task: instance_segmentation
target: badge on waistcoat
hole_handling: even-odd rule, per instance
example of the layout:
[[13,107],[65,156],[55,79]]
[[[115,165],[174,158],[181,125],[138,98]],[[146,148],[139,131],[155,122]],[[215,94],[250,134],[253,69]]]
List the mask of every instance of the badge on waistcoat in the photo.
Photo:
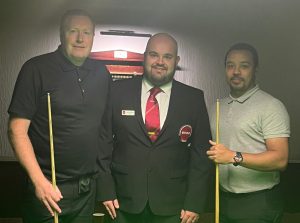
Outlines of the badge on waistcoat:
[[188,138],[192,135],[192,127],[189,125],[185,125],[181,127],[179,131],[179,138],[181,142],[187,142]]
[[122,110],[121,112],[122,116],[135,116],[135,110]]

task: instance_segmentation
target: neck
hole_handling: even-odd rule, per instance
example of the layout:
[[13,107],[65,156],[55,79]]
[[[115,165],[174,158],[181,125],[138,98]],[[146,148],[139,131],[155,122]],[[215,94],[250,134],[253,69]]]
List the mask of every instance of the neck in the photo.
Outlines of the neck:
[[80,60],[72,58],[67,57],[67,58],[70,62],[76,66],[82,66],[83,62],[84,64],[85,59],[83,60],[80,59]]
[[253,84],[255,85],[251,85],[247,90],[239,90],[231,89],[230,95],[235,98],[238,98],[245,94],[245,93],[255,87],[257,85]]

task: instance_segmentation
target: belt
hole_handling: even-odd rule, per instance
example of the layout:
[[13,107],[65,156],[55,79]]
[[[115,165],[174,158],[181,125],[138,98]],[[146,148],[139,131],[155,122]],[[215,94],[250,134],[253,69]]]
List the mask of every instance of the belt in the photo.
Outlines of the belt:
[[225,191],[220,190],[220,192],[222,196],[233,197],[239,197],[251,195],[255,195],[264,193],[271,192],[277,190],[279,190],[279,184],[278,184],[273,187],[274,188],[260,190],[246,193],[236,193]]
[[85,175],[81,176],[78,178],[67,179],[62,181],[58,181],[57,183],[58,187],[60,185],[78,185],[78,194],[80,194],[88,192],[91,190],[91,186],[93,181],[97,176],[97,174],[87,174],[89,175]]

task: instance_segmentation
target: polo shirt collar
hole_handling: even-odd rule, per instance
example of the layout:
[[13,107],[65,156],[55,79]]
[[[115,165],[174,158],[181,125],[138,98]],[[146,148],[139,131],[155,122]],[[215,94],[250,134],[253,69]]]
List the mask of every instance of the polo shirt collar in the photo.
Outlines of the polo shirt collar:
[[63,53],[62,51],[61,44],[56,51],[55,51],[57,55],[57,59],[58,59],[63,71],[68,71],[75,70],[79,68],[88,70],[92,69],[92,63],[91,59],[87,58],[86,59],[84,63],[80,66],[77,66],[71,63],[66,57]]
[[252,88],[246,92],[241,96],[237,98],[235,98],[230,95],[229,96],[228,100],[228,104],[233,103],[231,102],[236,101],[240,103],[244,103],[247,100],[253,95],[260,89],[258,85],[254,85],[256,86]]

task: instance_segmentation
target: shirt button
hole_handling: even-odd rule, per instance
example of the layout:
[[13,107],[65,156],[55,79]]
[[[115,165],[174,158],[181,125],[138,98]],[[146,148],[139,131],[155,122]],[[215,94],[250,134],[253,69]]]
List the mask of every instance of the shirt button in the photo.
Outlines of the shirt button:
[[82,89],[82,93],[85,93],[85,91],[86,90]]
[[78,78],[78,82],[81,82],[83,80],[80,78]]

